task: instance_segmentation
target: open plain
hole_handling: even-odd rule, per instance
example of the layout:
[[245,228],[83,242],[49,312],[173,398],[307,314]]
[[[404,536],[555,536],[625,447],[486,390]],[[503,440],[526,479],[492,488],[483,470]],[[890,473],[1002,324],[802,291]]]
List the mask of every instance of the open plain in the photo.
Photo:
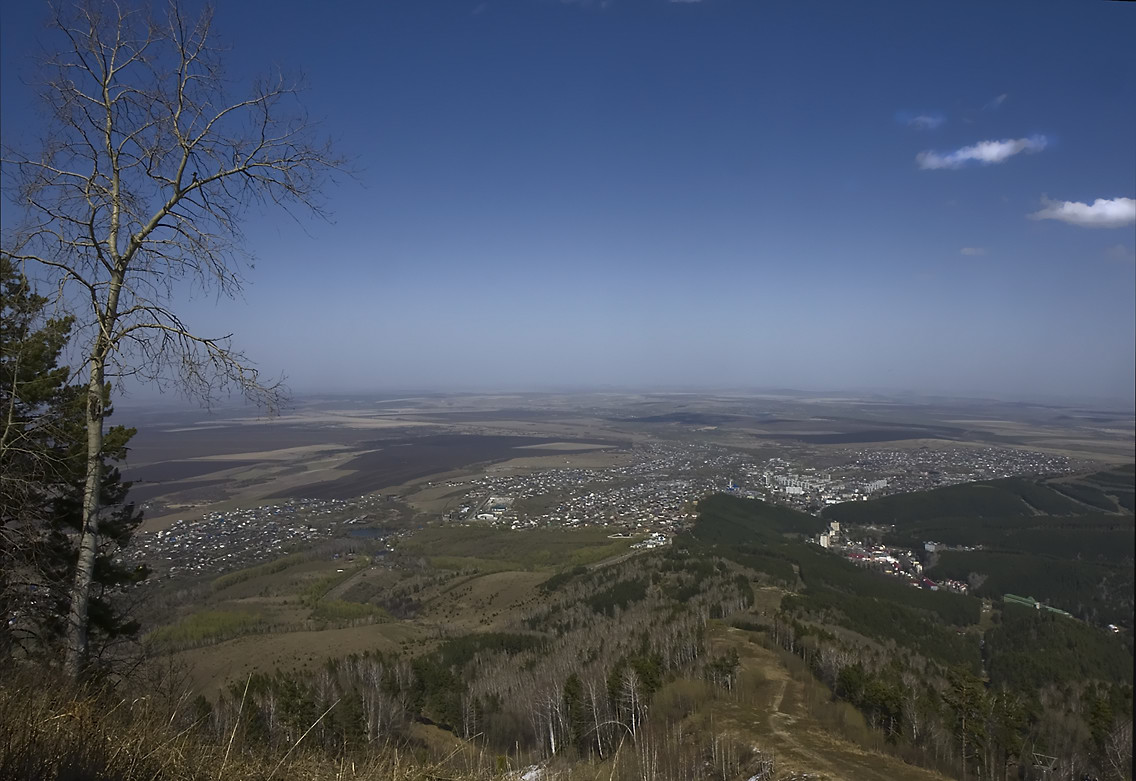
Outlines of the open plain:
[[203,514],[216,507],[228,509],[284,497],[345,498],[396,487],[411,495],[436,475],[475,476],[496,463],[517,469],[550,467],[561,452],[568,463],[584,467],[629,454],[638,442],[696,442],[718,445],[742,452],[797,455],[808,459],[847,458],[847,450],[991,447],[1059,455],[1079,462],[1118,463],[1130,457],[1136,435],[1132,412],[983,401],[863,399],[776,395],[660,394],[523,394],[519,395],[360,399],[302,400],[286,414],[274,419],[222,410],[215,414],[182,412],[166,423],[160,409],[138,409],[123,422],[142,425],[132,445],[125,477],[134,481],[133,499],[149,505],[147,528],[156,529],[192,510]]

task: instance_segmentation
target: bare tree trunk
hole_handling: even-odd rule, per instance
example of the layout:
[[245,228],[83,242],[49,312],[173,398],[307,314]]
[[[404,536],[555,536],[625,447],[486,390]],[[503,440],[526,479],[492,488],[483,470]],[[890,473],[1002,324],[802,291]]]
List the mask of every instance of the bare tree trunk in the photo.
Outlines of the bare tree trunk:
[[66,675],[77,680],[86,664],[88,651],[88,606],[98,544],[98,525],[102,474],[104,361],[96,357],[91,363],[91,373],[85,408],[87,440],[86,471],[78,559],[70,599],[65,666]]
[[98,550],[108,376],[175,383],[190,395],[208,402],[220,388],[233,387],[274,410],[284,391],[279,381],[266,382],[226,335],[204,336],[189,329],[172,306],[186,286],[232,295],[241,290],[243,259],[239,222],[247,207],[262,203],[301,208],[318,217],[324,215],[319,195],[327,176],[344,165],[318,137],[298,102],[300,84],[281,75],[255,81],[248,97],[229,101],[218,50],[209,45],[212,10],[205,8],[196,20],[187,19],[175,0],[159,15],[92,0],[53,4],[51,26],[60,49],[47,57],[42,99],[49,113],[38,152],[4,149],[5,178],[11,169],[16,202],[25,217],[17,227],[3,232],[3,255],[19,263],[37,263],[90,339],[83,349],[91,364],[86,406],[87,458],[77,565],[70,593],[65,670],[74,678],[82,672],[88,657],[88,609]]
[[[85,407],[85,421],[87,436],[86,471],[79,548],[74,581],[70,595],[70,608],[67,629],[67,643],[64,670],[72,680],[78,680],[88,662],[89,634],[89,602],[99,541],[99,518],[103,472],[102,454],[104,433],[106,382],[106,365],[112,346],[107,338],[116,327],[119,301],[122,290],[125,263],[117,251],[119,239],[119,207],[116,199],[112,212],[108,244],[114,264],[108,288],[106,308],[100,311],[96,306],[98,332],[90,358],[90,376]],[[118,190],[118,173],[116,165],[112,178],[116,195]]]
[[600,704],[601,688],[593,677],[588,679],[587,689],[593,723],[593,729],[595,737],[597,752],[600,759],[604,759],[603,744],[603,737],[601,727]]

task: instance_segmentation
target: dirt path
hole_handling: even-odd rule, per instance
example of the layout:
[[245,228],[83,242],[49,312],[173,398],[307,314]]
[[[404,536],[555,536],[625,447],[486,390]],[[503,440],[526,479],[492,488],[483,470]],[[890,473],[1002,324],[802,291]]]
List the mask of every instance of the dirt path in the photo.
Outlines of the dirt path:
[[341,598],[346,591],[362,579],[371,568],[368,564],[360,567],[359,570],[331,589],[324,595],[323,599],[330,600],[336,600]]
[[798,718],[783,711],[784,696],[790,684],[789,678],[785,678],[778,682],[777,691],[770,704],[768,715],[768,725],[772,734],[781,748],[778,752],[779,760],[786,753],[794,760],[799,762],[811,772],[820,772],[836,778],[840,777],[838,770],[826,757],[804,746],[796,736],[800,731],[797,725]]
[[586,565],[589,570],[596,570],[612,566],[618,564],[636,556],[646,553],[655,549],[651,548],[640,548],[642,549],[630,550],[612,558],[606,559]]
[[809,714],[805,705],[805,684],[793,677],[774,652],[748,641],[747,633],[730,628],[728,638],[740,655],[740,679],[761,680],[755,689],[756,701],[746,705],[723,703],[721,717],[738,736],[751,740],[756,747],[774,753],[779,771],[811,774],[819,780],[836,781],[947,781],[944,776],[909,765],[892,756],[864,749],[828,731]]

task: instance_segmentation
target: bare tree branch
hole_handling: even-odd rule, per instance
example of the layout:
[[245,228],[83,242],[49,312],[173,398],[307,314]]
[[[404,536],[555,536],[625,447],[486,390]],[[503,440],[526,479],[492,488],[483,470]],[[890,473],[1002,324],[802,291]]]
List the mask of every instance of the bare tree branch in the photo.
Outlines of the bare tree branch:
[[268,381],[228,339],[193,334],[175,312],[176,294],[184,283],[230,296],[240,293],[246,259],[239,225],[249,205],[272,204],[325,217],[321,190],[345,162],[319,141],[299,102],[300,83],[279,75],[255,83],[249,96],[229,101],[218,51],[210,45],[211,8],[189,21],[174,0],[161,17],[113,3],[89,1],[76,6],[60,4],[52,8],[52,26],[62,41],[58,53],[47,61],[40,95],[52,118],[37,153],[3,149],[4,187],[26,220],[4,237],[4,252],[14,260],[38,265],[42,277],[63,289],[86,342],[83,349],[89,380],[87,411],[89,465],[79,572],[72,595],[72,651],[67,668],[78,675],[86,652],[86,605],[98,535],[100,449],[105,413],[102,391],[106,377],[131,375],[172,384],[206,404],[228,388],[274,410],[284,390],[280,381]]

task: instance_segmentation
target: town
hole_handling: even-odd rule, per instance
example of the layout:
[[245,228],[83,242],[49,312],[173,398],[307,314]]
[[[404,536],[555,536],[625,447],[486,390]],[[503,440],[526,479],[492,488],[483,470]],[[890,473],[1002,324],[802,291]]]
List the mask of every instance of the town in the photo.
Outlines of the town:
[[775,457],[760,461],[745,452],[708,444],[652,443],[632,449],[633,465],[592,469],[570,468],[501,474],[445,483],[451,487],[469,486],[460,506],[446,514],[446,521],[509,526],[514,529],[542,526],[620,526],[645,532],[670,530],[692,518],[693,505],[706,494],[723,491],[774,502],[815,513],[831,504],[1002,477],[1069,473],[1086,467],[1085,463],[1066,457],[1004,448],[982,447],[906,450],[848,449],[814,460],[806,454],[799,460]]
[[[969,593],[969,584],[951,579],[942,579],[936,582],[923,575],[923,566],[919,556],[910,550],[863,540],[856,535],[864,530],[844,528],[838,521],[831,521],[827,529],[809,540],[822,547],[837,553],[856,565],[866,567],[878,572],[903,579],[914,586],[936,591],[941,588],[963,594]],[[926,553],[933,553],[939,549],[948,549],[933,542],[929,542],[924,545]]]
[[127,555],[133,560],[145,561],[159,577],[214,575],[263,562],[335,537],[360,538],[382,542],[386,531],[372,525],[399,512],[388,496],[367,495],[347,500],[323,500],[299,499],[245,509],[207,513],[195,520],[179,520],[163,530],[137,533]]
[[[399,534],[387,528],[392,520],[478,525],[513,529],[595,526],[611,527],[614,534],[636,537],[636,547],[664,545],[674,533],[692,520],[698,500],[717,491],[758,498],[814,513],[831,504],[970,481],[1020,475],[1059,474],[1085,468],[1083,463],[1063,456],[995,447],[922,448],[914,450],[846,448],[817,457],[808,452],[761,459],[745,451],[707,443],[651,442],[630,448],[630,464],[591,468],[571,467],[517,470],[490,466],[479,476],[442,482],[440,486],[465,492],[440,518],[416,517],[400,496],[388,493],[327,500],[298,498],[255,507],[208,512],[195,519],[181,519],[161,531],[137,533],[129,554],[132,559],[144,560],[162,577],[209,575],[253,565],[330,539],[367,537],[371,542],[393,541]],[[836,533],[816,540],[854,560],[924,584],[915,555],[856,542]],[[964,584],[944,586],[965,592]]]

